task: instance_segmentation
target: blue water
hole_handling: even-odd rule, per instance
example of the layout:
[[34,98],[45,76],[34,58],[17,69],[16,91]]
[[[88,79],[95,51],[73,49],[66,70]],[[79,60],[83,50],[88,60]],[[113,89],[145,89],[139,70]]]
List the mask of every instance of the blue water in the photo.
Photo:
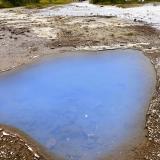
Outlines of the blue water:
[[87,54],[80,54],[47,59],[41,61],[23,69],[0,76],[0,123],[8,124],[19,128],[27,133],[54,153],[70,160],[93,160],[109,152],[126,141],[129,141],[141,136],[144,129],[145,115],[155,84],[155,72],[148,58],[138,51],[130,50],[116,50],[114,51],[98,52]]

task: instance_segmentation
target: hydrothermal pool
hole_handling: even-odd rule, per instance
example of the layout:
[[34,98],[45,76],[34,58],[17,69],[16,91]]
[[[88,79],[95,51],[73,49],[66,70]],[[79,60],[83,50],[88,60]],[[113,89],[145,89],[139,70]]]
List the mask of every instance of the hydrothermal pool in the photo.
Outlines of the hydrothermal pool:
[[0,76],[0,123],[8,124],[16,127],[24,131],[40,143],[46,147],[52,152],[63,157],[70,160],[93,160],[103,156],[125,142],[129,142],[144,136],[145,115],[156,83],[156,77],[154,69],[148,58],[144,56],[141,52],[134,50],[113,50],[108,51],[89,53],[77,53],[73,55],[65,56],[57,58],[52,58],[48,60],[43,60],[38,63],[33,64],[28,67]]

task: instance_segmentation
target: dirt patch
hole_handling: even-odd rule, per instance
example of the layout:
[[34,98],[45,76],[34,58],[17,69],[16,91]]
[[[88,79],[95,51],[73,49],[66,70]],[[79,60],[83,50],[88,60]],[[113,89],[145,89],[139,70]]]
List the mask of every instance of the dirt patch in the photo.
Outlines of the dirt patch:
[[55,160],[60,160],[60,158],[56,157],[55,158],[46,151],[46,153],[44,148],[38,144],[27,135],[21,131],[15,128],[13,128],[9,126],[4,125],[0,125],[0,160],[52,160],[57,159]]

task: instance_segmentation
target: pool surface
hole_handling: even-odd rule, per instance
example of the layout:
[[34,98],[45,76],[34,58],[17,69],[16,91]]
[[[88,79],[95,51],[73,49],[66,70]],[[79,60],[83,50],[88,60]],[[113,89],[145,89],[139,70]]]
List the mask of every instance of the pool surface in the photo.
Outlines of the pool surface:
[[156,77],[154,69],[148,58],[144,56],[141,52],[134,50],[115,50],[90,53],[79,53],[72,55],[55,58],[46,59],[19,70],[8,73],[4,75],[0,75],[0,123],[12,125],[24,131],[40,143],[46,147],[52,152],[62,157],[66,160],[95,160],[109,153],[117,147],[125,142],[129,142],[142,137],[144,132],[145,116],[156,82]]

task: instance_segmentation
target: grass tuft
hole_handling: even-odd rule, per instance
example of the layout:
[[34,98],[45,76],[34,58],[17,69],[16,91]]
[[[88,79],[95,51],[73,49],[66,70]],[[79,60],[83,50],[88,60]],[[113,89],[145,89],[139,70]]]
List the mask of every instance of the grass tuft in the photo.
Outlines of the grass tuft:
[[19,6],[24,6],[29,9],[38,8],[42,8],[54,5],[66,4],[72,2],[72,0],[0,0],[0,8],[7,8]]
[[115,5],[123,8],[136,7],[146,3],[153,2],[160,2],[160,0],[90,0],[90,2],[94,4],[107,5]]
[[8,8],[13,7],[13,5],[7,1],[1,0],[0,1],[0,8]]
[[137,3],[129,3],[125,4],[118,4],[115,6],[122,8],[128,8],[139,7],[143,4]]

